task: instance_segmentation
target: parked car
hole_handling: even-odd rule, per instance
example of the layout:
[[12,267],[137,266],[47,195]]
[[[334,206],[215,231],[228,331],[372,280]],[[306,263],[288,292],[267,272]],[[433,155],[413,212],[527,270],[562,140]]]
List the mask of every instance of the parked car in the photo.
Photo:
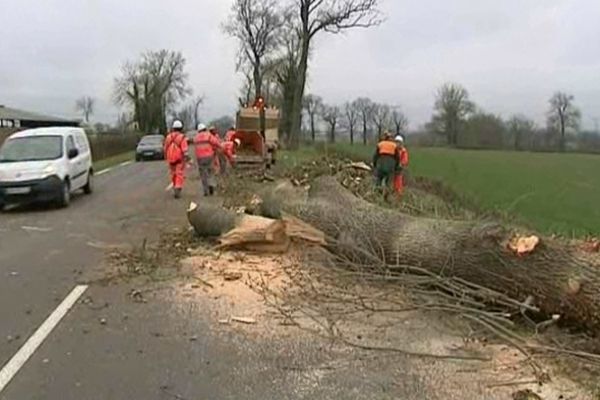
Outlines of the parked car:
[[26,130],[13,134],[5,141],[0,149],[0,208],[7,204],[18,203],[43,202],[55,202],[62,207],[66,207],[70,204],[72,192],[82,189],[87,194],[92,193],[93,187],[92,181],[93,173],[92,156],[88,139],[83,129],[67,127],[57,127]]
[[164,159],[164,140],[165,138],[161,135],[149,135],[142,137],[136,148],[136,161],[140,161],[148,159]]

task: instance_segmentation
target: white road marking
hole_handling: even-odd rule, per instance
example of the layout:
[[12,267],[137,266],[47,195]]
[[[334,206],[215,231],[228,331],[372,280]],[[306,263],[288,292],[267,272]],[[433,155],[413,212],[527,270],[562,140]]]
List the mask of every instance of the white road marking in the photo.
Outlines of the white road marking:
[[22,226],[21,228],[26,231],[37,232],[51,232],[52,230],[52,228],[47,228],[31,226]]
[[13,378],[53,330],[60,322],[81,296],[87,289],[88,285],[78,285],[71,292],[43,323],[11,359],[0,371],[0,394]]
[[129,165],[133,163],[133,161],[128,161],[121,163],[113,167],[108,168],[97,172],[95,174],[96,176],[100,176],[105,174],[117,168],[123,167]]

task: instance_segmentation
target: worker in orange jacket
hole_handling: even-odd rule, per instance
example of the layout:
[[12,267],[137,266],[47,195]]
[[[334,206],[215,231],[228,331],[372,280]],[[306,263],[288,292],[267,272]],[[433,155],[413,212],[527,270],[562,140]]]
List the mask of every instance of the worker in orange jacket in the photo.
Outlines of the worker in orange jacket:
[[[215,154],[215,155],[213,159],[213,169],[215,176],[220,174],[221,170],[222,159],[222,154],[218,153],[220,154]],[[212,125],[207,130],[215,137],[219,144],[218,147],[219,152],[221,149],[221,138],[219,133],[216,127]]]
[[376,151],[373,157],[373,164],[375,169],[376,187],[382,187],[385,183],[385,187],[391,187],[394,179],[397,167],[400,161],[400,155],[398,147],[392,136],[389,132],[385,132],[383,140],[378,143]]
[[226,173],[230,169],[234,167],[235,163],[235,156],[237,148],[241,145],[241,140],[236,138],[231,141],[227,141],[223,142],[221,146],[222,152],[226,161],[225,160],[225,165],[222,165],[222,170]]
[[404,137],[401,135],[397,135],[395,139],[397,145],[399,150],[399,162],[394,181],[394,189],[398,196],[403,196],[406,181],[405,180],[405,173],[409,165],[409,153],[405,145]]
[[235,127],[232,126],[226,133],[224,138],[225,142],[230,142],[234,141],[236,133]]
[[164,149],[165,159],[168,164],[175,198],[180,198],[183,188],[185,180],[185,167],[189,157],[188,154],[188,146],[187,139],[183,133],[183,125],[181,121],[175,120],[172,126],[172,130],[165,139],[164,144]]
[[208,130],[204,124],[198,124],[198,132],[194,139],[195,153],[202,183],[203,191],[204,196],[211,196],[215,194],[216,182],[214,167],[214,163],[217,153],[220,149],[220,140]]

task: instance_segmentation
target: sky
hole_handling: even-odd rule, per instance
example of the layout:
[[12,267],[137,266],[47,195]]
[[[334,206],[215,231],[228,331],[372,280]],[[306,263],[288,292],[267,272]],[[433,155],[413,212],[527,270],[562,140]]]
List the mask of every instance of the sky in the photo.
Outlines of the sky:
[[[324,34],[316,36],[309,72],[308,90],[334,105],[363,95],[402,108],[415,128],[431,119],[435,90],[445,82],[458,82],[469,90],[472,100],[485,111],[507,117],[513,114],[524,114],[543,124],[550,97],[557,89],[571,93],[582,111],[584,127],[593,128],[600,115],[600,0],[381,0],[385,21],[379,27],[352,30],[340,35]],[[0,104],[65,117],[77,117],[74,105],[77,98],[87,95],[98,99],[93,121],[114,122],[119,114],[111,99],[113,82],[124,62],[136,60],[142,52],[164,48],[182,52],[188,61],[186,69],[194,92],[207,97],[201,114],[207,119],[234,113],[241,77],[235,72],[236,42],[222,32],[221,25],[229,13],[231,0],[179,0],[173,3],[162,0],[1,0],[0,42]]]

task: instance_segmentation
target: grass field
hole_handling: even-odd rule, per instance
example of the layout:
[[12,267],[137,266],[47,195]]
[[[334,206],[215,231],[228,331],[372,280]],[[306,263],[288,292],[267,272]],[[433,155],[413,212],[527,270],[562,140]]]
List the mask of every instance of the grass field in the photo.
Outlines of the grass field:
[[[471,151],[436,148],[411,148],[411,174],[438,179],[446,183],[456,191],[484,209],[509,215],[518,223],[525,224],[545,233],[555,233],[568,236],[600,235],[600,156],[576,154],[559,154],[487,151]],[[371,159],[373,147],[337,145],[335,151],[354,159]],[[295,157],[303,158],[316,150],[302,150]]]

